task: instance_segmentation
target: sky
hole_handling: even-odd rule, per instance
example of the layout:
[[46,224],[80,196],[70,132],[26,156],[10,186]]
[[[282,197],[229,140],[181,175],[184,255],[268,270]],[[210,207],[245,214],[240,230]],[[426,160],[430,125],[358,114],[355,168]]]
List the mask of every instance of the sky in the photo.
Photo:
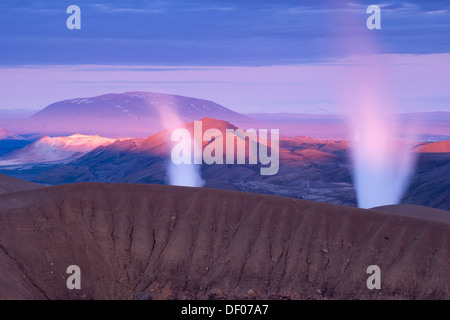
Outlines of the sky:
[[[1,0],[0,5],[0,110],[23,109],[40,109],[53,102],[60,100],[108,93],[140,90],[179,94],[212,100],[239,112],[298,112],[331,113],[339,111],[334,98],[334,91],[340,78],[335,75],[358,67],[360,55],[369,55],[384,65],[386,82],[391,84],[393,98],[400,112],[415,111],[450,111],[450,94],[448,89],[450,65],[450,0],[412,1],[375,1],[319,0],[294,1],[290,0],[205,0],[141,1],[49,0],[45,1]],[[374,3],[381,7],[381,30],[369,30],[366,26],[366,7]],[[67,6],[77,4],[81,9],[81,30],[68,30],[66,26]]]

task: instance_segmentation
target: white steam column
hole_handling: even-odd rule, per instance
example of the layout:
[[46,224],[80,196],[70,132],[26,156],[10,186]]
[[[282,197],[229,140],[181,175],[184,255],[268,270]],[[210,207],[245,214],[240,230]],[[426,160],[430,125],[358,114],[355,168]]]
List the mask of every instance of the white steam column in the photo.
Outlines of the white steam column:
[[[195,155],[192,156],[191,164],[174,164],[171,160],[169,151],[167,166],[167,173],[170,185],[193,187],[202,187],[205,182],[201,177],[200,164],[194,164]],[[180,128],[184,128],[184,124],[175,109],[176,102],[172,99],[168,98],[165,102],[161,103],[156,106],[162,123],[165,129],[169,131],[167,143],[166,141],[169,150],[173,143],[170,138],[172,131]],[[189,146],[195,146],[197,142],[191,140]]]
[[[396,104],[393,99],[395,91],[389,83],[389,55],[382,55],[376,40],[379,34],[390,31],[383,29],[380,24],[381,14],[380,9],[374,5],[366,9],[361,6],[361,10],[337,10],[332,12],[331,25],[335,24],[344,25],[341,33],[333,33],[334,39],[331,48],[341,58],[334,62],[338,66],[333,70],[340,70],[333,75],[337,99],[348,124],[351,143],[351,151],[352,171],[358,204],[362,208],[369,208],[385,205],[398,204],[407,188],[415,162],[415,154],[412,150],[411,140],[415,140],[413,127],[409,127],[399,121],[397,115]],[[329,31],[334,32],[334,28]]]

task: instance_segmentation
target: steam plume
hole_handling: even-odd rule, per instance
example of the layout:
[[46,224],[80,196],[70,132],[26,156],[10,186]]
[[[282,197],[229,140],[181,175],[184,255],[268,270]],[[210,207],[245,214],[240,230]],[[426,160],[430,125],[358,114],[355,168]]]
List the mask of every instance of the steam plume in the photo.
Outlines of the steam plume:
[[376,42],[377,30],[368,30],[360,15],[356,18],[352,12],[336,11],[334,23],[343,23],[347,26],[345,34],[335,34],[334,50],[342,57],[341,62],[343,66],[340,73],[335,76],[338,84],[338,98],[349,127],[352,145],[351,152],[353,176],[359,208],[366,208],[399,203],[408,185],[410,176],[414,166],[415,156],[411,149],[412,143],[405,141],[415,139],[412,128],[404,126],[395,115],[397,111],[389,83],[389,73],[382,55],[379,55],[379,47]]
[[[201,187],[204,185],[204,181],[201,177],[201,173],[200,171],[201,165],[196,165],[192,159],[191,164],[174,164],[169,157],[167,164],[167,173],[170,185],[194,187]],[[169,130],[167,145],[171,146],[172,142],[170,139],[170,132],[175,129],[184,128],[184,124],[177,112],[169,106],[174,104],[176,101],[169,101],[169,100],[157,106],[158,113],[163,126],[165,129]],[[194,141],[190,144],[194,146]]]

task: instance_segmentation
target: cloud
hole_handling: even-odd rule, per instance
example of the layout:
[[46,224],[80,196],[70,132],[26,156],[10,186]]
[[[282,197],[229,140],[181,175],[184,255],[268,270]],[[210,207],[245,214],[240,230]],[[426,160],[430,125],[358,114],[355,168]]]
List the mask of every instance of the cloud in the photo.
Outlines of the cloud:
[[159,8],[155,8],[137,7],[118,7],[110,5],[100,4],[90,4],[90,7],[96,8],[100,11],[110,13],[164,13],[165,11]]
[[425,14],[445,14],[449,12],[446,10],[436,10],[434,11],[426,11]]
[[224,12],[233,11],[237,9],[234,7],[216,7],[202,6],[204,7],[200,7],[190,8],[186,9],[187,12],[194,12],[211,11],[220,11]]
[[[449,2],[440,0],[420,1],[387,1],[382,2],[382,30],[365,34],[366,6],[374,1],[328,1],[306,0],[301,2],[290,0],[271,1],[267,0],[208,0],[182,0],[146,2],[135,0],[120,3],[114,2],[94,2],[86,0],[76,1],[82,11],[82,30],[70,32],[65,26],[65,3],[58,0],[51,0],[43,2],[2,0],[0,4],[0,47],[9,49],[0,51],[0,65],[101,64],[194,65],[245,65],[249,66],[317,62],[336,58],[343,54],[331,45],[337,37],[351,38],[354,43],[358,43],[355,27],[347,22],[351,19],[362,22],[356,25],[358,33],[374,39],[383,53],[408,53],[417,54],[450,52],[450,23]],[[333,23],[336,14],[342,15],[344,23]]]

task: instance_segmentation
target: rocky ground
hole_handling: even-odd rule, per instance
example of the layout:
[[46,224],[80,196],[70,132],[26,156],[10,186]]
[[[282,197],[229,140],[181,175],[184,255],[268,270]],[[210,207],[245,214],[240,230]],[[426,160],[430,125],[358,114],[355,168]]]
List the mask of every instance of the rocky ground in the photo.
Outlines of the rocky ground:
[[[205,188],[189,188],[154,185],[82,183],[0,194],[0,298],[5,299],[450,299],[450,218],[444,210],[432,219],[427,218],[428,208],[422,208],[409,217],[408,212],[396,213],[362,209],[289,198]],[[365,284],[369,275],[365,272],[370,264],[381,267],[381,290],[369,290]],[[81,270],[81,290],[69,290],[66,286],[68,265],[78,265]]]

